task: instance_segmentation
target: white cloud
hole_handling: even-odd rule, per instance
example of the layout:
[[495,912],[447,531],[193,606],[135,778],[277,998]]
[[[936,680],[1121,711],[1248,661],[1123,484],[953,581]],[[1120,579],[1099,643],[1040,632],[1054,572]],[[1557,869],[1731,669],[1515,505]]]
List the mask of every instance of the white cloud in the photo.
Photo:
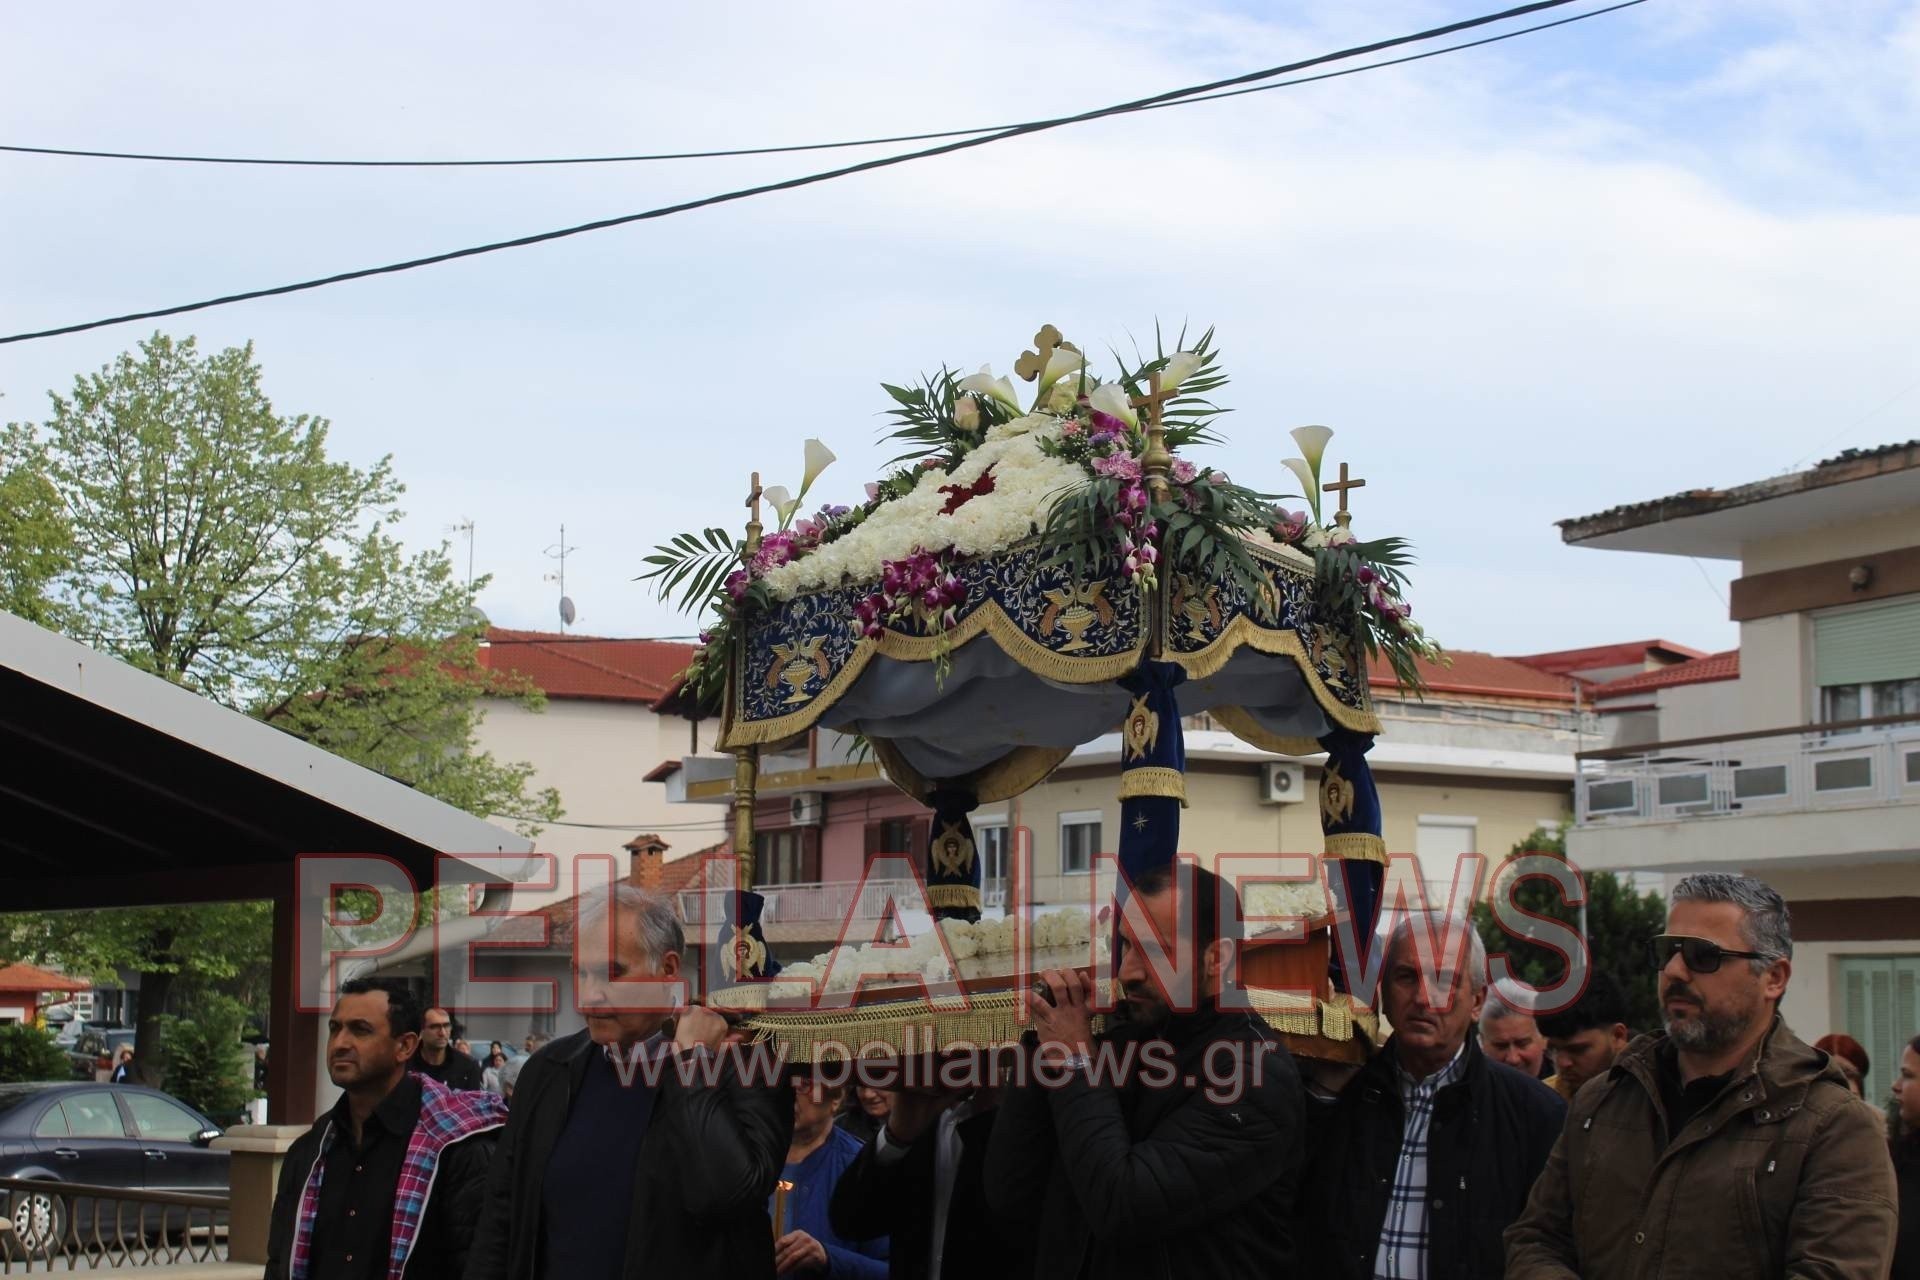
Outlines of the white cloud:
[[[394,450],[419,540],[470,514],[496,620],[549,626],[556,589],[540,580],[561,519],[580,548],[567,573],[587,631],[689,632],[631,581],[648,546],[685,526],[738,522],[747,471],[786,467],[805,435],[826,438],[845,460],[821,482],[823,499],[854,493],[880,460],[878,384],[939,364],[1006,366],[1044,320],[1098,352],[1163,322],[1218,323],[1231,370],[1228,470],[1278,486],[1287,426],[1325,421],[1370,486],[1355,497],[1364,533],[1404,532],[1421,546],[1415,603],[1438,637],[1463,646],[1520,652],[1653,633],[1714,648],[1730,641],[1723,606],[1690,563],[1563,549],[1551,521],[1702,484],[1738,483],[1780,469],[1896,391],[1911,374],[1920,230],[1888,155],[1862,157],[1836,135],[1912,140],[1920,7],[1877,6],[1861,21],[1828,22],[1829,5],[1645,6],[1561,31],[1344,80],[1116,120],[509,255],[180,319],[208,345],[255,338],[280,404],[333,417],[335,448],[361,461]],[[1433,22],[1440,5],[1344,6],[1288,16],[1134,2],[1118,6],[914,8],[870,4],[570,11],[529,28],[523,11],[478,6],[454,24],[428,11],[341,7],[317,27],[282,12],[229,6],[191,26],[144,11],[10,18],[0,78],[36,104],[36,132],[51,142],[292,154],[599,152],[922,130],[1072,111]],[[0,327],[10,330],[275,281],[633,210],[849,160],[851,152],[665,166],[447,173],[191,170],[10,158],[0,162],[0,221],[14,246]],[[104,362],[145,328],[0,349],[6,416],[32,416],[40,392]],[[1831,447],[1920,434],[1909,397]]]

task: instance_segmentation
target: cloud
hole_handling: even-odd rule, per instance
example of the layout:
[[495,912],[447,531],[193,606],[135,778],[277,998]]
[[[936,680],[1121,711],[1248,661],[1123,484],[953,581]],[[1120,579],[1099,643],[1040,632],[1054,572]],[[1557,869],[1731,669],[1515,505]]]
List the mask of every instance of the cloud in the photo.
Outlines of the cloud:
[[[1656,4],[1502,45],[1311,86],[1110,121],[509,255],[182,319],[208,346],[255,338],[280,405],[333,418],[335,449],[361,462],[393,450],[419,543],[469,514],[496,621],[550,626],[557,592],[542,554],[563,519],[580,550],[567,571],[585,630],[651,634],[693,631],[631,581],[648,547],[685,527],[737,523],[748,471],[778,471],[813,434],[842,454],[820,496],[845,499],[878,466],[879,380],[1011,359],[1048,320],[1095,353],[1184,320],[1218,324],[1230,371],[1227,470],[1277,486],[1287,427],[1321,421],[1370,486],[1355,497],[1361,531],[1411,536],[1423,557],[1413,598],[1436,636],[1460,646],[1521,652],[1654,633],[1715,648],[1731,641],[1724,606],[1690,563],[1562,548],[1551,521],[1696,486],[1759,479],[1892,395],[1911,374],[1920,223],[1910,212],[1920,6]],[[1299,10],[1134,3],[1049,9],[1003,4],[906,11],[873,3],[525,14],[481,4],[453,24],[431,11],[343,6],[324,20],[237,6],[196,28],[156,14],[14,16],[0,66],[54,142],[292,154],[583,153],[916,131],[1074,111],[1410,29],[1463,12],[1434,2]],[[302,276],[648,207],[871,154],[827,153],[666,166],[450,173],[188,170],[10,159],[0,165],[0,216],[16,246],[0,326],[20,328]],[[0,350],[9,417],[136,340],[138,328]],[[1908,399],[1833,447],[1919,434]]]

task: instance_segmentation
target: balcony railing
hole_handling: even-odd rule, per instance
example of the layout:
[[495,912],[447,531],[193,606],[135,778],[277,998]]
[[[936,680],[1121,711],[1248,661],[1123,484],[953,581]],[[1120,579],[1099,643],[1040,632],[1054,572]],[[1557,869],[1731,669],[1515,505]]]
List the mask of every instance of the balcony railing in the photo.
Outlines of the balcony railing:
[[[879,879],[864,881],[820,882],[756,886],[766,900],[761,917],[763,924],[837,923],[850,919],[857,921],[881,920],[886,916],[888,900],[909,901],[924,891],[915,881],[904,879]],[[726,892],[722,890],[681,890],[680,907],[683,920],[700,920],[702,894]],[[1007,891],[1006,881],[988,881],[983,887],[983,905],[990,908],[1006,905]],[[719,913],[709,909],[707,918],[718,919],[726,908],[715,903]]]
[[223,1194],[190,1194],[94,1186],[41,1180],[0,1178],[0,1274],[39,1274],[55,1271],[102,1271],[164,1265],[221,1263],[227,1261],[229,1198]]
[[1899,716],[1611,749],[1582,755],[1576,789],[1576,817],[1581,826],[1667,822],[1726,815],[1800,812],[1920,803],[1920,717]]

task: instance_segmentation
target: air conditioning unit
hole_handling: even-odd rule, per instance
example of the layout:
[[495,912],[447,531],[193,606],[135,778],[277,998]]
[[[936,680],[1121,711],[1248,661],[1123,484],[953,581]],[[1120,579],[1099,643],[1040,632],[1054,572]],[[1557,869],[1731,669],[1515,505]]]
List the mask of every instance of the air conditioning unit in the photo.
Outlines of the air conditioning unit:
[[818,826],[823,823],[824,805],[822,794],[816,792],[794,794],[790,801],[790,821],[792,826]]
[[1304,768],[1301,764],[1289,762],[1270,762],[1265,765],[1262,776],[1262,803],[1281,804],[1302,802],[1306,797],[1306,785]]

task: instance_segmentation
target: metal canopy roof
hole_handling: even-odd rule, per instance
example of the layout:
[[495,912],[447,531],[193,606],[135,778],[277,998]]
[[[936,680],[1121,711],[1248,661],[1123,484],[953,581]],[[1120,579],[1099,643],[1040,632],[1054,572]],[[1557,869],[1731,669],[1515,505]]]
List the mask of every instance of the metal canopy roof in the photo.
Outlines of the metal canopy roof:
[[270,897],[285,893],[294,856],[300,853],[380,854],[396,859],[425,887],[431,884],[437,854],[530,854],[530,841],[143,671],[5,612],[0,612],[0,826],[0,908],[89,907]]

